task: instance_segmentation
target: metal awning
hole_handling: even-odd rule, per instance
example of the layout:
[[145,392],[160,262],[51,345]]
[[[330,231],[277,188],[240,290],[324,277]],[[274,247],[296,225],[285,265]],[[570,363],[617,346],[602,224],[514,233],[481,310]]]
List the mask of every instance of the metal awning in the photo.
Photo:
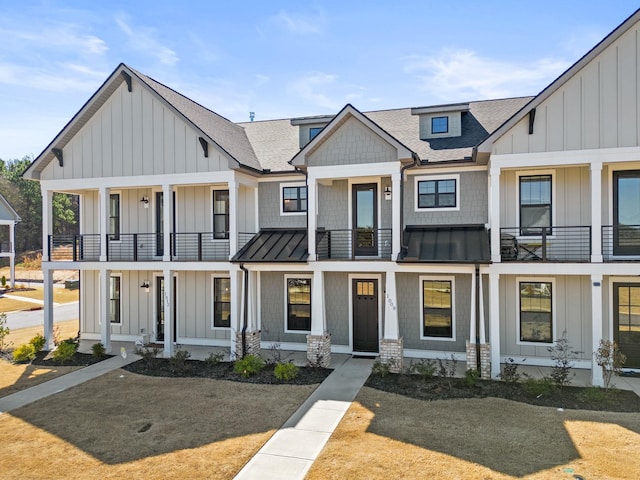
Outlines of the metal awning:
[[398,262],[405,263],[490,263],[490,252],[488,232],[484,225],[439,225],[437,226],[407,226],[405,232],[405,239],[407,247],[402,250],[398,258]]
[[308,245],[306,229],[263,229],[252,238],[231,260],[235,262],[307,262],[308,254]]

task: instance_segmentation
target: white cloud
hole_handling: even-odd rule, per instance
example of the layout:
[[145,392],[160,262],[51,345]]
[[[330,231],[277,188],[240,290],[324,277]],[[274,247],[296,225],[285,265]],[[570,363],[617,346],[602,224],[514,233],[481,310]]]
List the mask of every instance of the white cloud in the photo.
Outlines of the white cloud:
[[316,34],[321,33],[326,22],[325,16],[321,11],[317,11],[314,15],[305,15],[297,13],[292,13],[281,10],[279,13],[271,17],[274,22],[281,27],[295,34]]
[[137,27],[131,27],[123,16],[119,16],[115,18],[115,22],[121,30],[128,38],[133,48],[140,52],[156,58],[161,63],[168,66],[174,66],[179,60],[177,53],[168,47],[162,45],[160,41],[156,39],[156,30],[151,28],[135,26]]
[[64,92],[69,90],[86,92],[90,92],[96,89],[107,75],[107,72],[92,70],[86,67],[70,64],[56,64],[49,67],[34,67],[24,66],[7,63],[0,63],[0,84],[6,84],[20,87],[24,87],[53,92]]
[[314,73],[302,77],[289,84],[289,89],[302,99],[319,107],[326,108],[332,111],[338,109],[342,106],[340,102],[333,93],[325,93],[334,89],[337,77],[336,75],[321,73]]
[[77,54],[102,55],[108,51],[108,47],[105,41],[100,38],[93,35],[79,33],[81,27],[77,25],[65,23],[66,24],[50,24],[35,30],[0,30],[0,38],[5,42],[16,42],[20,44],[20,48],[33,48],[49,50],[55,50],[58,54],[62,50]]
[[458,101],[462,98],[476,100],[537,94],[567,68],[572,64],[568,60],[553,58],[543,58],[536,61],[519,63],[479,56],[476,52],[469,50],[446,49],[437,55],[409,58],[405,68],[405,73],[414,74],[419,81],[422,89],[445,101]]

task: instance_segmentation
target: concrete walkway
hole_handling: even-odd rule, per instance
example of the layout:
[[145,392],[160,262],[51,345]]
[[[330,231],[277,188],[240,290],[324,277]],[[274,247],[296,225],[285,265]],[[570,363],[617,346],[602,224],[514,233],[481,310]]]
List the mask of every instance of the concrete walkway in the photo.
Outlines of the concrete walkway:
[[303,479],[314,461],[320,453],[371,372],[373,360],[348,357],[341,365],[334,365],[334,370],[325,380],[246,465],[234,479],[241,480],[259,479],[264,480],[286,480]]
[[106,373],[120,368],[141,358],[128,352],[125,359],[119,354],[109,359],[74,371],[51,380],[7,396],[0,399],[0,414],[8,412],[73,387],[87,381],[98,377]]

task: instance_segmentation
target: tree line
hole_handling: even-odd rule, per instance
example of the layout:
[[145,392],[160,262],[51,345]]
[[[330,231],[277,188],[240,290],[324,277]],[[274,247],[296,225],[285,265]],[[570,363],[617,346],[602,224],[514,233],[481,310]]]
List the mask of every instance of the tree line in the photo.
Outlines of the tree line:
[[[39,182],[23,179],[22,174],[34,160],[29,155],[21,159],[7,160],[0,159],[0,192],[22,219],[17,225],[15,233],[15,248],[16,254],[42,249],[42,196]],[[54,193],[52,209],[53,229],[53,234],[74,234],[78,232],[79,196]],[[0,233],[0,241],[7,242],[9,234],[8,228],[1,228]]]

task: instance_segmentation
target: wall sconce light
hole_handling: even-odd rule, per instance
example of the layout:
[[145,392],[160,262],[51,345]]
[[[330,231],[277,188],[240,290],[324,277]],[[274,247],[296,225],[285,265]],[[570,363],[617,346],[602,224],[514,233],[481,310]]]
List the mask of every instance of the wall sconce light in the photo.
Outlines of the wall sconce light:
[[142,202],[144,206],[144,208],[149,208],[149,198],[147,196],[143,196],[141,200],[141,204]]
[[147,294],[150,290],[150,285],[148,281],[149,280],[144,280],[140,287],[141,288],[145,289],[145,291]]
[[385,200],[391,200],[391,197],[392,191],[390,186],[386,186],[384,189]]

